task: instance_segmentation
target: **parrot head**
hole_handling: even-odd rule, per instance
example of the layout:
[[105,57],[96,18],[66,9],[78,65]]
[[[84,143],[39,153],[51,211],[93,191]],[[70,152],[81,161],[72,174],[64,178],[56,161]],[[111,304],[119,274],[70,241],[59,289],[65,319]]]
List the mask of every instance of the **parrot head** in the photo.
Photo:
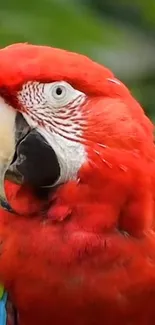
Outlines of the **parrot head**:
[[[130,183],[131,175],[127,172],[133,169],[141,169],[145,162],[151,155],[153,151],[153,127],[140,106],[132,96],[124,84],[119,81],[110,70],[94,62],[90,59],[82,55],[44,46],[37,46],[25,44],[16,44],[0,50],[0,197],[2,206],[13,205],[13,198],[21,189],[23,198],[30,196],[30,188],[37,192],[38,188],[45,191],[59,188],[64,184],[71,183],[80,188],[80,184],[85,190],[82,195],[91,197],[90,190],[88,195],[88,185],[94,192],[98,201],[106,196],[103,188],[106,188],[107,196],[111,197],[113,191],[117,197],[117,189],[108,187],[108,182],[120,184],[120,188],[126,189],[126,182]],[[37,195],[32,197],[38,200]],[[31,206],[33,200],[31,196]]]

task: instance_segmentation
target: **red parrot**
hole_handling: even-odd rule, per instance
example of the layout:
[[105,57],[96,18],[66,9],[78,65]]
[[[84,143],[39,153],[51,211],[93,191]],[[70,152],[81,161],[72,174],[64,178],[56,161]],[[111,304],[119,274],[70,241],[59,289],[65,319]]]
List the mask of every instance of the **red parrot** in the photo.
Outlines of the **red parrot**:
[[19,325],[155,325],[155,318],[155,166],[154,127],[140,106],[123,83],[117,79],[111,71],[82,55],[51,47],[22,44],[16,44],[0,50],[0,194],[2,207],[0,211],[0,279],[19,313]]

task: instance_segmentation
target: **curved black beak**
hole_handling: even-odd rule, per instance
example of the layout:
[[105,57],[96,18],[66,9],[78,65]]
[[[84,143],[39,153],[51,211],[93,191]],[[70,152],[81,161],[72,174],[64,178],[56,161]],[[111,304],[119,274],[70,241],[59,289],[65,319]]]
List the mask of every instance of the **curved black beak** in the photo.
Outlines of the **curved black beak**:
[[[11,143],[10,155],[8,157],[6,153],[5,163],[0,160],[0,201],[1,206],[5,208],[10,210],[5,193],[4,188],[4,180],[6,179],[18,184],[22,184],[26,183],[30,185],[35,188],[45,187],[49,187],[57,181],[60,175],[60,167],[55,153],[51,146],[47,142],[39,132],[35,129],[31,129],[24,118],[22,114],[16,113],[13,123],[12,131],[10,129],[10,136],[13,140]],[[0,143],[0,152],[2,147]]]

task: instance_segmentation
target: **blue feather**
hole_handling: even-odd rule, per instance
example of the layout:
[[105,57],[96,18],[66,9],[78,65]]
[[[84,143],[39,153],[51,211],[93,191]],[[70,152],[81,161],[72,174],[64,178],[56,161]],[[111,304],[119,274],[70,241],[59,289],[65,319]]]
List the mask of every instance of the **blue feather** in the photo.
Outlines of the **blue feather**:
[[4,293],[3,296],[0,301],[0,325],[6,325],[7,317],[6,305],[7,299],[7,293]]

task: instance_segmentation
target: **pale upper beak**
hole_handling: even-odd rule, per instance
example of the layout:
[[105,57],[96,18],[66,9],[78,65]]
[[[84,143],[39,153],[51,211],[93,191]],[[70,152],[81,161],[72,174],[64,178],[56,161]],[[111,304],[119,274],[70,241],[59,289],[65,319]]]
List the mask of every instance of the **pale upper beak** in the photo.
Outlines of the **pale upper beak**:
[[13,108],[6,104],[2,98],[0,98],[0,201],[3,202],[7,201],[6,198],[4,187],[4,182],[5,174],[13,158],[15,150],[15,127],[16,115],[16,111],[12,109]]
[[7,199],[4,188],[4,182],[5,178],[12,180],[16,183],[19,183],[23,180],[20,174],[15,172],[15,168],[11,166],[15,153],[17,144],[28,132],[30,128],[24,119],[21,114],[20,114],[10,106],[6,104],[2,98],[0,98],[0,204],[4,207],[8,207]]

